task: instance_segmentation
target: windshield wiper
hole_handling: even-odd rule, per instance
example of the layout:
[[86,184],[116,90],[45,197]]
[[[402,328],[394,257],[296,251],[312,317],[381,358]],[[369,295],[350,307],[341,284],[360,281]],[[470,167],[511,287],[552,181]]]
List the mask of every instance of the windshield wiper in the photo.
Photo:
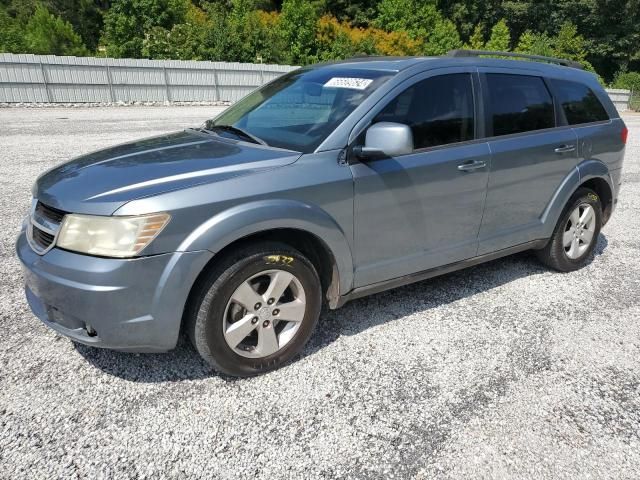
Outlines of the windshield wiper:
[[215,125],[205,124],[204,130],[209,131],[215,132],[216,129],[230,132],[249,140],[254,143],[263,145],[268,146],[266,142],[258,137],[251,134],[240,128],[230,125]]

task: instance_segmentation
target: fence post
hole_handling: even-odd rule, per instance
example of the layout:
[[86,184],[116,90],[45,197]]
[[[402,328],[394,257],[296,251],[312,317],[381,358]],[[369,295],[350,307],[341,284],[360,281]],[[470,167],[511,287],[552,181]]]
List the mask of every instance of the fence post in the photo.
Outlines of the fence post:
[[220,101],[221,98],[220,93],[219,83],[217,71],[217,68],[214,67],[212,71],[213,71],[214,81],[215,101]]
[[166,100],[167,102],[171,102],[171,98],[169,84],[168,79],[166,66],[162,66],[163,70],[165,89],[165,94]]
[[46,102],[51,104],[51,100],[49,88],[48,84],[46,70],[45,72],[44,66],[41,60],[40,59],[39,64],[41,70],[41,74],[42,76],[45,89],[46,97]]
[[110,98],[112,103],[116,103],[113,87],[111,72],[109,63],[107,61],[106,66],[106,71],[108,83],[110,94]]

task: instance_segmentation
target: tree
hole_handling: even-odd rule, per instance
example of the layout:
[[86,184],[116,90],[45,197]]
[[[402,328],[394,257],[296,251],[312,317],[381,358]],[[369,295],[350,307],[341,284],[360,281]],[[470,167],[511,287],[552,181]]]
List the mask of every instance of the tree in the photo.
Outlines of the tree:
[[27,51],[23,32],[24,27],[19,20],[11,16],[4,8],[0,7],[0,52],[19,53]]
[[438,0],[437,5],[443,17],[449,19],[455,24],[463,39],[468,41],[477,25],[493,25],[501,19],[505,17],[503,5],[505,0]]
[[460,48],[462,45],[460,38],[455,25],[449,20],[444,19],[436,22],[433,28],[429,33],[427,42],[424,48],[424,53],[428,55],[443,55],[451,50]]
[[632,91],[635,93],[640,93],[640,72],[618,72],[615,77],[612,83],[612,88],[623,89],[627,89]]
[[184,23],[189,4],[187,0],[116,0],[104,17],[105,26],[102,41],[106,47],[108,56],[119,57],[141,58],[145,36],[155,27],[160,27],[170,31],[175,24]]
[[584,37],[587,54],[586,60],[593,64],[604,77],[610,80],[617,71],[627,68],[635,62],[640,62],[640,0],[554,0],[554,8],[548,13],[551,20],[548,30],[551,34],[557,32],[566,21],[571,21],[576,25],[578,33]]
[[578,34],[577,28],[572,22],[565,22],[561,27],[557,35],[553,40],[555,54],[560,57],[582,62],[585,61],[587,54],[585,41],[584,37]]
[[490,38],[485,46],[486,50],[497,51],[509,51],[511,40],[510,32],[505,20],[502,19],[492,27]]
[[415,39],[425,40],[438,21],[442,18],[436,7],[435,2],[414,0],[381,0],[378,6],[378,14],[374,22],[374,25],[387,31],[404,31],[411,37]]
[[311,63],[317,59],[315,55],[315,42],[317,22],[319,18],[318,11],[312,4],[304,0],[284,0],[280,20],[280,34],[282,39],[288,50],[288,54],[286,60],[292,64],[298,64],[303,65]]
[[34,14],[29,20],[25,29],[25,41],[27,50],[31,53],[37,54],[70,55],[78,56],[87,55],[88,52],[80,37],[73,29],[70,23],[65,21],[59,17],[53,15],[44,7],[40,5],[36,9]]
[[465,44],[465,48],[476,50],[480,50],[484,49],[485,44],[483,28],[481,24],[476,25],[470,38],[467,44]]
[[516,50],[517,52],[521,53],[546,56],[553,56],[555,53],[552,40],[546,33],[535,33],[527,29],[522,35],[519,40]]

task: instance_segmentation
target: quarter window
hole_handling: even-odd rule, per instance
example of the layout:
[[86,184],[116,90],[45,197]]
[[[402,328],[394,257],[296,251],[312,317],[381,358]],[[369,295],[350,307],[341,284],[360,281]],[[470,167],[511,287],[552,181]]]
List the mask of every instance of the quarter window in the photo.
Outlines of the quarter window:
[[600,101],[591,89],[582,84],[570,81],[560,80],[552,80],[553,86],[566,117],[568,124],[573,125],[608,120],[609,118],[607,113]]
[[555,127],[555,117],[552,98],[544,82],[540,77],[504,74],[486,74],[488,87],[490,123],[492,127],[494,136],[507,135]]
[[470,74],[451,74],[429,78],[417,83],[400,94],[385,107],[375,118],[373,122],[394,122],[406,124],[411,128],[414,139],[414,149],[419,149],[472,140],[474,136],[474,113],[473,92]]

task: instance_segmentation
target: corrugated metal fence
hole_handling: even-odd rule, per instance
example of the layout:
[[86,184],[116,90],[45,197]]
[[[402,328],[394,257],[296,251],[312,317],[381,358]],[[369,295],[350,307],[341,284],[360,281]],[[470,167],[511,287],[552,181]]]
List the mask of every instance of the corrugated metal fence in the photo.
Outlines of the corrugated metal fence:
[[40,56],[25,54],[4,54],[0,55],[0,103],[84,103],[121,102],[197,102],[236,101],[255,88],[295,68],[290,66],[215,62],[123,59],[78,57]]
[[619,112],[623,112],[629,110],[630,108],[631,91],[622,89],[607,89],[607,93],[613,102]]
[[[255,88],[297,67],[291,66],[197,61],[119,59],[105,58],[45,56],[0,53],[0,103],[67,103],[150,102],[198,102],[237,101]],[[629,109],[630,92],[626,90],[607,90],[620,113]]]

